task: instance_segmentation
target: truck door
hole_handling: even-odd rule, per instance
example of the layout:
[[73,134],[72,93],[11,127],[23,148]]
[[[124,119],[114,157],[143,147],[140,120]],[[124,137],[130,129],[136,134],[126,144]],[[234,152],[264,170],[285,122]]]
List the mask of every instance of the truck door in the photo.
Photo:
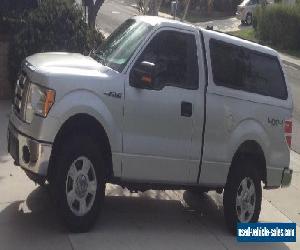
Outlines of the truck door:
[[[196,142],[191,141],[194,133],[202,133],[202,128],[204,104],[202,87],[199,87],[199,54],[197,48],[199,44],[199,32],[191,31],[192,32],[168,28],[169,30],[159,29],[152,37],[139,54],[128,71],[128,77],[125,86],[125,94],[123,142],[122,178],[127,179],[149,181],[159,181],[179,183],[195,182],[198,173],[201,146],[197,144],[201,138],[195,137]],[[194,145],[199,146],[196,153],[193,149]],[[148,76],[149,70],[153,73]]]

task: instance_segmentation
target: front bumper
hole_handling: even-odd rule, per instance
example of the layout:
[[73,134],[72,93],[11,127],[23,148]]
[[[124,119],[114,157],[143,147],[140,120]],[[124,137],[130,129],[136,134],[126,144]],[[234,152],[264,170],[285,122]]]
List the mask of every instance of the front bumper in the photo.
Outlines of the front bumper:
[[18,131],[13,125],[12,123],[9,123],[7,136],[8,146],[8,151],[12,156],[15,162],[15,165],[21,166],[24,169],[41,176],[46,176],[48,171],[48,167],[52,149],[52,144],[47,142],[35,140],[35,139],[27,136]]

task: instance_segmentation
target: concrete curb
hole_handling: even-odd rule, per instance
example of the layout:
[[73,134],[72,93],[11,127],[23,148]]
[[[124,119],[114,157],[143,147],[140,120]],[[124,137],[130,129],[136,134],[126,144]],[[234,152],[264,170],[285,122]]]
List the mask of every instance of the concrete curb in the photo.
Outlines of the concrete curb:
[[281,59],[283,63],[287,65],[295,68],[299,70],[300,70],[300,65],[292,62],[285,59]]

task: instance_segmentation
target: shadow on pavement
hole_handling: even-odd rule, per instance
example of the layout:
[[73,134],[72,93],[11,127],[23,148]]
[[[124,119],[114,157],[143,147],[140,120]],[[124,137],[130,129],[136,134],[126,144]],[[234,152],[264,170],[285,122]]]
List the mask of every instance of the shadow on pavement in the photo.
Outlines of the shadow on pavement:
[[[25,201],[18,201],[5,205],[1,204],[0,221],[0,239],[3,249],[70,249],[70,240],[74,249],[99,249],[100,244],[105,249],[173,249],[202,249],[229,249],[289,249],[285,244],[238,244],[235,238],[229,234],[225,228],[220,195],[214,194],[195,195],[189,192],[162,191],[150,191],[139,194],[132,194],[114,185],[108,193],[102,215],[90,233],[69,235],[60,223],[46,188],[39,187],[32,191]],[[180,198],[176,198],[179,192]]]
[[0,249],[10,250],[11,249],[71,249],[66,230],[61,226],[57,219],[52,205],[44,188],[39,187],[32,192],[25,201],[17,201],[10,203],[0,204]]
[[17,201],[10,203],[7,207],[5,204],[1,204],[3,208],[0,213],[0,224],[4,221],[10,221],[10,228],[20,228],[24,227],[23,233],[29,230],[42,230],[46,232],[57,231],[55,232],[60,233],[66,231],[59,224],[55,214],[55,210],[51,201],[50,200],[48,192],[45,187],[38,187],[30,193],[25,201]]

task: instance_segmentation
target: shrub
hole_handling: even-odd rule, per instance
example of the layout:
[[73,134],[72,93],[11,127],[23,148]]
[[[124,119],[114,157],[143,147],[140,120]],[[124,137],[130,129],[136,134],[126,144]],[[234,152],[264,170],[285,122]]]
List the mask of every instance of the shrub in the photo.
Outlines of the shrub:
[[33,9],[37,7],[38,5],[38,0],[0,0],[0,33],[8,34],[11,30],[11,23],[9,20],[13,18],[17,18],[21,16],[25,12]]
[[10,81],[14,83],[16,80],[21,63],[23,59],[30,55],[38,52],[61,51],[84,53],[101,44],[103,37],[100,33],[93,29],[90,29],[83,19],[82,11],[74,5],[62,0],[43,0],[39,7],[30,12],[14,24],[14,31],[15,35],[11,38],[9,57]]
[[257,8],[254,17],[254,26],[256,33],[257,38],[263,42],[272,44],[282,49],[300,49],[300,5],[294,5],[274,4],[269,6]]
[[38,5],[38,1],[36,0],[1,0],[0,3],[0,16],[4,16],[17,15],[20,13],[23,13],[24,11],[36,8]]

